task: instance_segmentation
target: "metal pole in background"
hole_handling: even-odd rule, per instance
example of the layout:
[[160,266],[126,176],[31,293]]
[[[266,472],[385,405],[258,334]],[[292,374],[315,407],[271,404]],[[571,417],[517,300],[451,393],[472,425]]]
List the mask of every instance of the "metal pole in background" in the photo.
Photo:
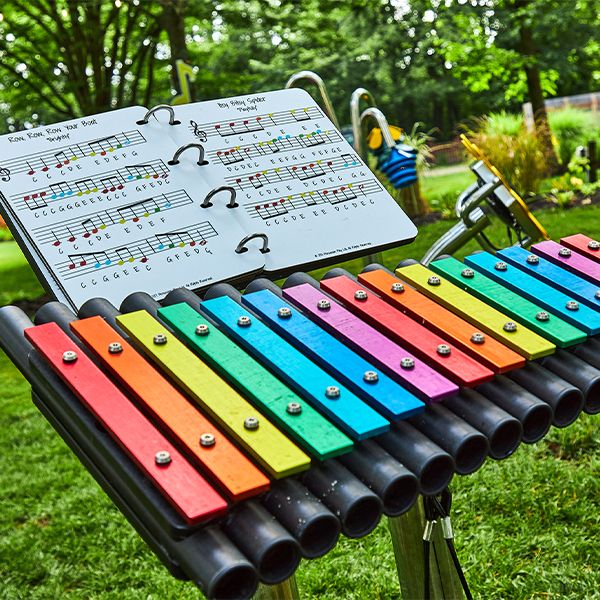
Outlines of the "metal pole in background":
[[267,585],[261,584],[253,597],[253,600],[299,600],[300,597],[295,576],[293,576],[281,583],[274,585]]

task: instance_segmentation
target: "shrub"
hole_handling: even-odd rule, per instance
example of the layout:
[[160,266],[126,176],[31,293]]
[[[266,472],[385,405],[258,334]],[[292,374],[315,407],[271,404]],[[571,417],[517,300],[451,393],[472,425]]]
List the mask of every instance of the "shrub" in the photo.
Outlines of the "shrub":
[[546,163],[543,149],[535,133],[527,130],[524,124],[522,117],[505,113],[496,113],[476,120],[473,128],[467,130],[467,134],[480,148],[490,161],[508,181],[519,194],[533,194],[537,192],[541,181],[546,173]]
[[572,158],[578,146],[586,146],[589,140],[600,138],[600,123],[593,113],[574,108],[569,107],[549,113],[549,118],[550,126],[558,147],[558,152],[561,162],[566,166]]

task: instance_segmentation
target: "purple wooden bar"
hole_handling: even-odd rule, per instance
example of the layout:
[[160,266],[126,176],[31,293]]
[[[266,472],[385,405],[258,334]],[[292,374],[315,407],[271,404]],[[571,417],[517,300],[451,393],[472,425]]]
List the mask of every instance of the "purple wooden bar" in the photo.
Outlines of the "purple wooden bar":
[[532,250],[538,255],[595,284],[600,285],[600,264],[554,241],[543,241],[532,246]]
[[[409,352],[354,315],[328,296],[309,284],[298,285],[283,290],[283,295],[302,309],[306,315],[337,337],[342,339],[359,353],[375,361],[393,377],[402,383],[415,394],[426,401],[437,402],[458,392],[457,386]],[[318,301],[324,299],[329,300],[330,308],[324,310],[317,307]],[[402,359],[411,359],[414,366],[406,368],[401,367]]]

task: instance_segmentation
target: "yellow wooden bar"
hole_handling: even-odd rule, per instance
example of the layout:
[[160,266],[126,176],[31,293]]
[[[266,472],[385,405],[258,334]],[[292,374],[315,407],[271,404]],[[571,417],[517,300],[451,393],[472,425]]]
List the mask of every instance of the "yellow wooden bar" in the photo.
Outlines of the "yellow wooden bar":
[[556,349],[555,345],[522,325],[514,323],[510,317],[492,307],[420,264],[414,264],[396,269],[397,275],[443,306],[480,328],[484,332],[499,340],[529,360],[534,360],[553,353]]
[[[138,346],[155,362],[160,369],[167,373],[209,414],[274,478],[282,478],[309,468],[311,459],[261,413],[201,360],[150,314],[144,311],[138,311],[117,317],[118,324],[136,341]],[[254,428],[255,422],[247,419],[258,419],[258,427]]]

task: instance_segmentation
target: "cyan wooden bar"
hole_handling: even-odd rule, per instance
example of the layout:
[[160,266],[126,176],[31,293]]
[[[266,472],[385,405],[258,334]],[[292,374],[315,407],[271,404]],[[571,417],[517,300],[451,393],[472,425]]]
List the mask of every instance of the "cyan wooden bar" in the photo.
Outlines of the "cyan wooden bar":
[[118,325],[132,337],[140,348],[155,362],[160,369],[167,373],[206,411],[274,478],[280,478],[309,469],[310,458],[292,442],[263,414],[245,399],[153,317],[145,311],[137,311],[116,317]]
[[[299,445],[320,461],[352,451],[353,442],[327,419],[307,403],[245,351],[194,309],[184,302],[159,309],[159,315],[192,350],[200,356],[216,371],[256,404]],[[290,412],[289,407],[297,404],[302,407],[300,412]]]
[[201,302],[200,310],[215,320],[240,344],[253,355],[312,403],[315,408],[324,414],[353,439],[360,440],[378,435],[388,430],[390,426],[389,421],[358,397],[353,392],[270,329],[254,315],[232,299],[225,296]]
[[423,411],[425,407],[424,403],[381,371],[309,319],[282,298],[268,290],[262,290],[242,296],[242,300],[279,334],[326,370],[338,378],[354,392],[391,420],[404,419]]
[[431,269],[437,273],[444,276],[457,285],[489,304],[511,316],[517,321],[550,340],[559,347],[567,347],[584,341],[588,337],[584,332],[563,320],[552,311],[547,312],[541,307],[480,272],[471,269],[465,268],[465,264],[451,257],[434,260],[430,265]]
[[420,264],[414,264],[397,269],[398,276],[412,284],[425,294],[478,327],[485,333],[491,335],[528,359],[533,360],[553,353],[556,348],[554,344],[525,327],[521,325],[516,325],[511,317],[499,311]]
[[[600,313],[586,305],[580,303],[571,296],[560,291],[516,267],[497,260],[495,256],[484,252],[465,257],[465,263],[474,269],[479,271],[542,307],[546,310],[559,316],[564,320],[590,335],[594,335],[600,332]],[[501,270],[498,266],[499,262],[504,265]]]

